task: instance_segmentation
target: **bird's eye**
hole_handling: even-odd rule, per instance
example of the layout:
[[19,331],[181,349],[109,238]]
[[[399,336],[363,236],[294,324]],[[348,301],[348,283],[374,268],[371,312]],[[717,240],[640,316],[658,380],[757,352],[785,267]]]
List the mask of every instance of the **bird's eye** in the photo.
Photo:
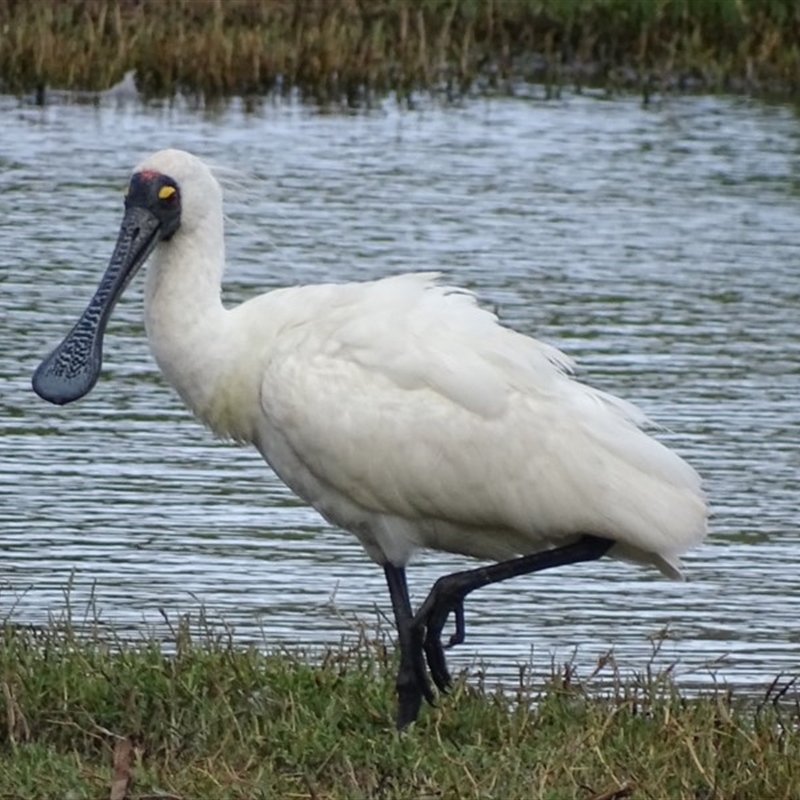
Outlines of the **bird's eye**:
[[173,201],[176,197],[177,191],[175,187],[170,185],[163,185],[158,191],[158,196],[160,200],[169,202]]

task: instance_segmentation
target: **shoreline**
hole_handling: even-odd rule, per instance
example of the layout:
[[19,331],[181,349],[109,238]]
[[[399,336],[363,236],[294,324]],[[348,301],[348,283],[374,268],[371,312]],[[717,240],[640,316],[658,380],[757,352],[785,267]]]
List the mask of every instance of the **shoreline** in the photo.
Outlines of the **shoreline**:
[[329,798],[500,798],[514,800],[536,796],[562,799],[716,797],[756,798],[800,796],[798,676],[780,676],[758,697],[743,697],[721,684],[690,698],[675,685],[671,669],[624,677],[611,655],[599,661],[593,674],[581,676],[571,664],[554,664],[550,676],[531,678],[521,670],[517,685],[486,689],[479,673],[457,675],[453,688],[401,735],[393,728],[395,651],[385,633],[359,627],[354,636],[314,656],[281,648],[271,652],[234,644],[231,630],[200,615],[165,621],[172,633],[169,652],[153,637],[131,644],[107,636],[100,621],[83,620],[84,633],[63,618],[42,629],[3,623],[0,639],[0,797],[73,797],[160,798],[221,800],[262,797]]
[[95,92],[106,90],[134,69],[137,87],[145,98],[168,98],[181,93],[206,97],[259,96],[297,91],[305,102],[359,106],[393,92],[401,99],[423,91],[455,98],[484,93],[513,93],[515,84],[542,84],[548,96],[584,87],[641,94],[646,101],[655,92],[729,93],[793,100],[800,92],[800,6],[789,0],[642,0],[634,5],[627,0],[459,0],[183,0],[0,0],[0,91],[9,94],[39,93],[45,89]]

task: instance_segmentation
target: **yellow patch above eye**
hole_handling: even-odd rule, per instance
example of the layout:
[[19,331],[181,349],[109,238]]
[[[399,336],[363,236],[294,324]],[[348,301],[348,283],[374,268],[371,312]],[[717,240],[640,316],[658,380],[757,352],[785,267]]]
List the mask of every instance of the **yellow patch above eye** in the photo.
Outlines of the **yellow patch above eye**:
[[165,200],[172,196],[177,191],[173,186],[165,185],[159,189],[158,194],[159,199]]

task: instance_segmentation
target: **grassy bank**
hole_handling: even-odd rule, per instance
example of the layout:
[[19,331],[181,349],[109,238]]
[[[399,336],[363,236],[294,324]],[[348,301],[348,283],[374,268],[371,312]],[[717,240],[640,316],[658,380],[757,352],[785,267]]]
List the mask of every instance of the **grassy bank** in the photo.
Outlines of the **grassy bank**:
[[487,692],[461,681],[436,709],[426,709],[417,723],[401,736],[393,728],[392,662],[384,642],[364,636],[315,660],[287,652],[263,653],[234,644],[226,631],[182,622],[175,631],[169,656],[155,640],[131,645],[107,641],[98,633],[79,637],[64,624],[37,631],[5,624],[0,642],[0,798],[276,798],[526,798],[604,800],[627,797],[672,800],[758,800],[800,797],[800,719],[797,690],[785,679],[760,698],[742,699],[720,690],[689,700],[663,675],[622,680],[607,663],[604,683],[584,682],[568,668],[536,684],[523,681],[503,692]]
[[800,91],[800,4],[793,0],[35,0],[0,0],[0,85],[5,92],[28,92],[45,87],[101,91],[120,79],[126,70],[136,69],[138,86],[148,95],[169,96],[179,91],[207,95],[257,95],[296,88],[308,100],[357,103],[392,90],[402,96],[418,90],[437,89],[454,96],[469,90],[509,91],[521,81],[545,82],[551,89],[587,84],[648,92],[660,89],[728,90],[794,95]]

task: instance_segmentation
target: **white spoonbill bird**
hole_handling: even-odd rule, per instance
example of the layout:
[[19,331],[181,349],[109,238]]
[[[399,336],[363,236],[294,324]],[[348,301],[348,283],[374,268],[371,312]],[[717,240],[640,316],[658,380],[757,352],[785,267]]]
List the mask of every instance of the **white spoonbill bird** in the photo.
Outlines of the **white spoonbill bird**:
[[[631,404],[580,383],[570,375],[570,360],[556,349],[504,327],[466,291],[441,285],[436,273],[406,274],[369,282],[302,286],[274,290],[229,309],[221,303],[221,282],[225,265],[222,190],[206,164],[184,151],[164,150],[145,158],[132,173],[116,248],[94,297],[70,333],[34,372],[33,388],[44,399],[57,404],[73,402],[92,390],[101,369],[102,339],[111,310],[138,268],[150,257],[145,289],[145,323],[149,344],[160,369],[194,413],[218,435],[254,445],[279,477],[328,521],[356,535],[371,558],[384,568],[398,631],[400,663],[396,684],[399,728],[416,719],[423,699],[434,699],[427,674],[442,691],[450,684],[442,639],[444,624],[452,612],[456,626],[447,646],[464,641],[464,598],[477,587],[551,567],[612,556],[651,565],[673,579],[681,576],[679,556],[705,536],[707,509],[698,474],[680,457],[641,430],[646,417]],[[441,577],[416,613],[412,612],[404,569],[420,547],[452,552],[497,562]]]

